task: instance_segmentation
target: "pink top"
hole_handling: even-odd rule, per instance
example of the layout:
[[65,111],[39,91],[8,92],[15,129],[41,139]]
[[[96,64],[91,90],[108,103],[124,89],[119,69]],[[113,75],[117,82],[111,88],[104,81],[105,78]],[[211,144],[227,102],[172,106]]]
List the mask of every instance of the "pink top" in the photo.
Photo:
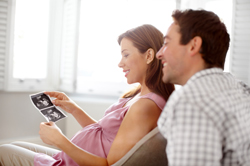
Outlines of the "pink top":
[[[94,124],[89,125],[85,127],[75,134],[75,136],[70,141],[79,147],[91,153],[101,157],[106,158],[108,154],[111,147],[113,141],[117,133],[121,123],[125,115],[129,108],[129,106],[122,107],[132,98],[120,98],[117,102],[110,106],[105,112],[104,117]],[[51,157],[45,154],[37,153],[34,158],[34,165],[37,166],[77,166],[77,165],[67,154],[62,151],[56,154]],[[166,101],[160,96],[154,93],[149,93],[145,95],[138,98],[146,98],[150,99],[156,103],[161,110],[165,107]]]

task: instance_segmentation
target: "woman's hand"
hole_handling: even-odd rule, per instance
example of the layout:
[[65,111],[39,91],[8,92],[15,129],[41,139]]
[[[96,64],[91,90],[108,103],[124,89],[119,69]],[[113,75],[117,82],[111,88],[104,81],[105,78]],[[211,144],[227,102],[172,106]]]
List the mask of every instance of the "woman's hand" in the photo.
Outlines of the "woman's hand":
[[97,122],[93,119],[83,110],[75,103],[64,93],[60,92],[43,92],[51,97],[57,98],[56,99],[52,101],[55,105],[60,107],[67,112],[73,115],[74,117],[82,127],[84,127],[90,124],[96,123]]
[[54,122],[42,122],[40,125],[40,132],[39,130],[40,137],[44,143],[55,146],[57,147],[61,142],[65,137],[62,133],[60,129],[58,128]]
[[62,134],[60,129],[56,126],[54,122],[42,122],[40,125],[40,130],[39,132],[40,136],[44,143],[55,146],[63,151],[77,163],[79,164],[77,165],[87,165],[91,166],[92,165],[96,166],[97,165],[101,165],[105,166],[108,165],[106,158],[103,158],[92,154],[80,148],[71,142]]
[[50,97],[57,98],[51,102],[54,104],[55,104],[55,105],[60,107],[67,112],[72,114],[78,107],[79,110],[79,108],[76,103],[71,100],[65,93],[61,92],[43,92],[46,94],[50,96]]

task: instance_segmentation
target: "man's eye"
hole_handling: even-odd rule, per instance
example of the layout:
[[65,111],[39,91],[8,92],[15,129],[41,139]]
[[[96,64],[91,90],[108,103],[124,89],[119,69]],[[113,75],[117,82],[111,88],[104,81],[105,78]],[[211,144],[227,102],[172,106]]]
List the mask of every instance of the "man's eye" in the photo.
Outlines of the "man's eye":
[[165,46],[169,43],[166,42],[164,42],[162,46]]

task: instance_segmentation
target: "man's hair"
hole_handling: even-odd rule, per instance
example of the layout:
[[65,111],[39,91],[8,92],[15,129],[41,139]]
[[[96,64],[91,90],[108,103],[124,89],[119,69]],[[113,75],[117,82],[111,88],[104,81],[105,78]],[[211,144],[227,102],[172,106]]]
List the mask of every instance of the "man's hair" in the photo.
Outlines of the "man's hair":
[[180,28],[179,31],[181,35],[180,44],[186,45],[192,39],[196,36],[201,37],[202,41],[202,45],[200,51],[204,60],[207,65],[207,68],[218,67],[224,69],[224,65],[227,51],[229,46],[230,38],[225,25],[216,14],[210,11],[200,10],[195,10],[190,9],[182,11],[178,10],[173,11],[172,16],[175,23],[179,25]]

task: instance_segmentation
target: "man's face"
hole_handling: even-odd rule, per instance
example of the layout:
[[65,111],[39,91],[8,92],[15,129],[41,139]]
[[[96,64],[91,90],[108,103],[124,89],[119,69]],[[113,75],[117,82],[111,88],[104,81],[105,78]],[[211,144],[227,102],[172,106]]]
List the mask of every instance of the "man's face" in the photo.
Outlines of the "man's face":
[[180,42],[181,35],[179,32],[179,27],[176,23],[172,23],[168,30],[166,35],[164,38],[164,43],[162,47],[158,52],[156,56],[157,56],[157,58],[162,60],[163,66],[163,79],[162,77],[163,82],[168,83],[180,84],[181,85],[185,84],[185,82],[183,82],[183,78],[182,78],[185,73],[186,66],[187,64],[185,61],[186,55],[188,51],[188,49],[187,45],[181,45]]

